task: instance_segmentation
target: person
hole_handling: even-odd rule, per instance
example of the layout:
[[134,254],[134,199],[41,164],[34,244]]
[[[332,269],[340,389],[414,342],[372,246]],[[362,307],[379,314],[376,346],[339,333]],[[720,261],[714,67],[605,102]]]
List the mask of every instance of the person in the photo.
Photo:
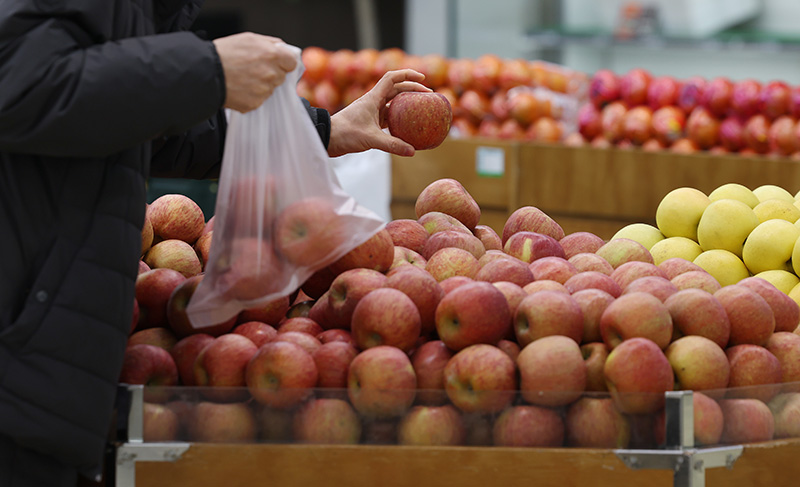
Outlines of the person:
[[[282,40],[249,32],[207,41],[188,31],[203,0],[2,0],[0,10],[0,272],[0,486],[75,486],[81,478],[98,479],[114,407],[115,393],[131,320],[146,196],[146,177],[214,178],[219,174],[226,126],[225,108],[245,112],[256,109],[296,66],[297,60]],[[408,157],[414,148],[382,130],[385,106],[399,91],[424,91],[423,75],[409,69],[389,72],[366,95],[331,117],[327,111],[306,107],[331,156],[375,148]]]

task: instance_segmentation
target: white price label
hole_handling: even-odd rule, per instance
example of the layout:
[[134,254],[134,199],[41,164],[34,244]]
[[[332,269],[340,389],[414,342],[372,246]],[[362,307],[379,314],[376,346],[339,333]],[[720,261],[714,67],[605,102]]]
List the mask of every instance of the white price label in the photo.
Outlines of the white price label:
[[488,177],[500,177],[504,175],[505,167],[505,152],[502,148],[488,147],[483,146],[476,149],[476,170],[478,175]]

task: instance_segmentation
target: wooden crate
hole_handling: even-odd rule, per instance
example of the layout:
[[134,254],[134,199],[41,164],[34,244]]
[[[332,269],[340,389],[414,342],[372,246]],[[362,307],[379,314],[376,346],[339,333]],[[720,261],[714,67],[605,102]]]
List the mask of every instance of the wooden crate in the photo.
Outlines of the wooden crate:
[[[144,487],[250,487],[254,485],[269,485],[273,487],[291,487],[324,485],[328,487],[438,487],[449,485],[464,487],[480,487],[534,485],[538,487],[563,487],[576,486],[615,487],[626,485],[673,486],[672,472],[663,470],[631,470],[609,449],[557,449],[482,447],[329,446],[319,445],[232,445],[194,444],[175,462],[138,462],[136,468],[136,485]],[[769,442],[747,445],[732,469],[719,468],[707,470],[707,485],[794,487],[800,474],[800,440],[777,440]]]

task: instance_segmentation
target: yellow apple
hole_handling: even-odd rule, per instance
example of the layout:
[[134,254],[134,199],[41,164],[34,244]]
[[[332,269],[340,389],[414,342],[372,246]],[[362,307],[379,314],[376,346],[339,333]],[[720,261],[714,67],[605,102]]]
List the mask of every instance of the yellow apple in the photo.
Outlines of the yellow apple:
[[656,210],[656,224],[661,233],[666,237],[682,236],[697,241],[697,226],[705,209],[711,202],[708,196],[700,190],[689,187],[681,187],[671,191],[663,197]]
[[791,222],[781,219],[772,219],[759,224],[749,235],[744,244],[741,258],[751,273],[755,274],[769,270],[792,270],[793,251],[800,235],[800,229]]
[[753,189],[753,192],[761,203],[770,199],[783,199],[792,203],[795,201],[795,197],[787,190],[779,186],[771,184],[766,184]]
[[675,236],[677,237],[669,237],[655,243],[650,250],[650,252],[656,265],[670,258],[677,257],[690,261],[692,261],[703,252],[699,244],[693,240],[685,237]]
[[797,202],[792,202],[782,199],[772,199],[759,203],[753,210],[761,223],[771,219],[780,219],[795,223],[800,219],[800,207]]
[[720,186],[714,190],[709,194],[709,198],[712,202],[723,199],[734,199],[742,202],[753,208],[760,202],[757,196],[750,189],[743,185],[738,183],[728,183]]
[[651,249],[654,244],[664,239],[665,238],[659,229],[649,224],[643,223],[633,223],[623,227],[612,236],[611,240],[618,238],[627,238],[638,242],[649,250]]
[[793,270],[796,275],[800,276],[800,261],[800,239],[798,239],[794,245],[792,256],[792,262]]
[[722,287],[737,283],[741,280],[750,276],[750,272],[739,257],[730,251],[722,249],[714,249],[710,250],[706,250],[692,261],[713,276],[719,283]]
[[795,287],[800,283],[800,278],[792,272],[781,270],[768,270],[756,274],[756,276],[764,279],[773,284],[777,288],[788,295],[792,290]]
[[722,249],[730,251],[738,257],[742,257],[742,249],[745,240],[753,229],[760,223],[753,209],[741,201],[730,199],[722,199],[713,202],[706,208],[701,217],[697,229],[697,240],[703,250]]

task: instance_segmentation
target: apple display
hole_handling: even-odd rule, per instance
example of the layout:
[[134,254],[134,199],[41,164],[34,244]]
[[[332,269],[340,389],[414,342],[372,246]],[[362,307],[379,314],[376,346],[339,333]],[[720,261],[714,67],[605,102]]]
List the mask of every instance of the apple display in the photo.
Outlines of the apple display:
[[616,298],[622,295],[622,290],[616,282],[609,275],[599,271],[594,271],[589,270],[585,271],[581,271],[567,280],[563,285],[569,292],[573,294],[580,290],[589,289],[599,289],[607,292]]
[[380,272],[386,272],[391,266],[394,260],[394,244],[388,231],[384,228],[374,234],[367,240],[351,250],[329,266],[335,274],[340,274],[347,270],[361,268],[368,269]]
[[451,247],[442,249],[436,252],[428,259],[425,269],[428,272],[440,283],[448,278],[456,276],[461,276],[473,279],[481,268],[476,257],[470,252],[460,248]]
[[240,402],[228,403],[219,403],[203,401],[198,403],[194,407],[192,416],[189,426],[189,437],[192,442],[205,443],[253,443],[257,437],[257,424],[254,412],[248,404]]
[[205,219],[202,210],[196,202],[189,197],[181,194],[165,194],[157,198],[147,206],[147,218],[151,224],[154,235],[163,240],[174,239],[181,240],[191,245],[199,238],[205,226]]
[[510,237],[518,232],[531,232],[546,235],[558,241],[565,236],[563,229],[557,222],[540,209],[532,206],[524,206],[515,210],[507,219],[504,225],[502,235],[502,241],[504,248]]
[[647,103],[648,88],[652,80],[652,76],[647,70],[640,68],[634,68],[624,73],[620,78],[620,99],[629,106],[634,107],[638,105],[643,105]]
[[610,70],[606,69],[598,69],[591,77],[589,87],[589,98],[597,108],[601,108],[619,98],[619,78],[617,74]]
[[202,264],[197,254],[192,246],[184,241],[179,239],[167,239],[154,244],[144,255],[143,261],[152,269],[161,268],[168,268],[176,270],[188,278],[199,274],[202,270]]
[[577,302],[581,309],[583,318],[583,326],[582,343],[602,341],[600,330],[600,319],[604,311],[615,298],[607,292],[600,289],[588,288],[571,293],[573,299]]
[[727,311],[720,301],[712,293],[699,289],[692,288],[679,291],[668,298],[664,303],[669,311],[673,324],[673,340],[685,336],[700,336],[711,340],[721,348],[726,348],[729,342],[731,326]]
[[410,351],[415,345],[420,336],[421,326],[420,314],[416,305],[406,294],[399,290],[392,288],[382,288],[373,290],[360,299],[353,312],[351,324],[351,332],[359,349],[363,350],[382,345],[394,346],[406,352]]
[[552,448],[564,446],[565,430],[564,421],[557,411],[552,409],[529,405],[519,405],[506,408],[495,420],[492,431],[493,442],[495,446],[508,447],[533,447]]
[[683,81],[680,88],[676,104],[680,109],[687,113],[691,112],[696,106],[700,104],[703,97],[703,93],[707,84],[707,80],[700,76],[693,76]]
[[730,108],[733,92],[733,84],[731,80],[725,77],[716,77],[707,82],[703,89],[700,100],[700,104],[711,112],[714,116],[725,116]]
[[451,405],[431,406],[419,405],[411,408],[400,420],[397,431],[397,443],[401,445],[428,446],[458,446],[464,444],[466,436],[466,428],[460,411]]
[[744,399],[724,399],[719,402],[723,414],[724,424],[720,442],[724,444],[741,444],[768,441],[774,438],[775,424],[773,416],[768,406],[761,401],[756,399],[742,398]]
[[360,418],[351,405],[345,400],[334,398],[319,398],[312,399],[301,406],[294,414],[292,421],[292,430],[294,439],[299,443],[320,444],[356,444],[360,443],[362,432],[362,426]]
[[593,233],[584,231],[578,231],[566,235],[559,240],[565,254],[565,258],[569,259],[573,256],[579,253],[593,253],[603,245],[605,244],[605,240]]
[[258,402],[272,408],[287,409],[298,405],[307,399],[311,394],[311,389],[317,385],[318,373],[315,362],[311,355],[298,345],[287,342],[274,341],[261,346],[246,365],[245,378],[247,387],[254,399]]
[[566,444],[571,447],[586,448],[603,448],[610,449],[627,448],[630,441],[631,431],[630,423],[627,417],[616,408],[613,401],[609,398],[585,396],[580,398],[568,407],[564,420],[566,433]]
[[705,337],[689,335],[679,338],[671,343],[665,350],[665,354],[671,365],[675,374],[675,390],[691,390],[695,391],[706,390],[723,389],[728,386],[730,375],[730,365],[724,350],[716,343]]
[[713,294],[726,310],[730,323],[730,334],[729,345],[751,344],[764,346],[775,329],[775,318],[772,309],[765,299],[748,287],[736,284],[721,287],[721,289]]
[[580,252],[568,258],[568,262],[574,266],[578,273],[590,271],[598,272],[610,276],[614,269],[610,263],[602,257],[594,253],[584,252]]
[[653,113],[651,121],[654,140],[661,142],[659,148],[667,147],[682,137],[684,132],[686,121],[686,115],[682,110],[674,106],[664,106],[656,109]]
[[780,392],[780,385],[782,381],[781,361],[765,347],[749,344],[730,346],[725,352],[730,364],[730,375],[726,397],[743,398],[755,398],[767,402]]

